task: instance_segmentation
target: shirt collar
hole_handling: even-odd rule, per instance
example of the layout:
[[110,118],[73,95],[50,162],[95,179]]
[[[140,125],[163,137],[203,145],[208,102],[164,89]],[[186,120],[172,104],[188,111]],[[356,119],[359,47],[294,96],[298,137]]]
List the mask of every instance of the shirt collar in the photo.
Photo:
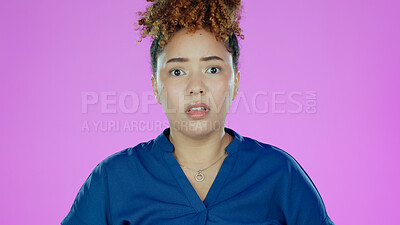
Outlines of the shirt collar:
[[[173,152],[174,148],[173,144],[169,141],[168,137],[170,132],[170,128],[166,128],[155,140],[155,148],[165,152]],[[238,151],[240,147],[244,142],[244,140],[242,136],[230,128],[224,127],[225,132],[226,132],[232,136],[234,136],[234,138],[230,144],[226,147],[227,154],[229,155],[233,154]]]

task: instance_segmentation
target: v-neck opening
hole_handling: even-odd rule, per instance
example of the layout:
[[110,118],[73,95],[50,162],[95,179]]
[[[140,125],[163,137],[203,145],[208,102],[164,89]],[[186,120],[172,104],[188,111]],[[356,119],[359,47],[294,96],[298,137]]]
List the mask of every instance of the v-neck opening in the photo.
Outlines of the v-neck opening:
[[220,170],[222,170],[224,166],[224,162],[226,165],[226,158],[229,156],[226,156],[222,162],[221,166],[218,170],[216,175],[212,183],[211,184],[210,188],[208,190],[204,199],[204,201],[202,201],[200,196],[197,193],[195,188],[192,184],[189,179],[184,172],[182,168],[181,169],[187,180],[187,182],[189,182],[192,187],[193,191],[194,191],[201,202],[206,206],[209,204],[207,204],[210,200],[210,194],[214,191],[216,184],[220,178],[219,177],[223,175],[219,175],[223,172]]
[[168,138],[169,132],[169,128],[168,128],[156,139],[157,145],[164,152],[163,156],[166,161],[173,176],[177,182],[183,193],[186,198],[192,207],[198,212],[202,211],[207,210],[207,208],[215,203],[220,192],[221,192],[225,182],[230,172],[233,168],[237,160],[237,153],[239,146],[243,141],[243,137],[238,134],[229,128],[225,128],[225,131],[235,138],[228,145],[225,149],[228,154],[225,158],[221,166],[218,171],[216,176],[209,189],[203,202],[200,197],[186,175],[173,154],[174,147]]
[[[210,187],[210,188],[207,193],[203,203],[206,207],[213,203],[218,194],[221,190],[222,186],[226,179],[230,170],[228,170],[230,165],[229,162],[230,162],[232,158],[233,157],[229,155],[224,158],[224,159],[219,169],[215,178]],[[193,190],[195,191],[194,187],[192,185]],[[188,182],[190,183],[189,179]],[[199,198],[201,201],[200,197]]]
[[223,161],[221,166],[218,171],[216,176],[209,189],[203,202],[198,194],[176,159],[171,153],[165,153],[164,156],[168,163],[170,167],[171,171],[173,175],[176,179],[183,192],[192,206],[198,212],[205,210],[209,205],[213,203],[221,190],[224,183],[235,162],[235,157],[228,155]]

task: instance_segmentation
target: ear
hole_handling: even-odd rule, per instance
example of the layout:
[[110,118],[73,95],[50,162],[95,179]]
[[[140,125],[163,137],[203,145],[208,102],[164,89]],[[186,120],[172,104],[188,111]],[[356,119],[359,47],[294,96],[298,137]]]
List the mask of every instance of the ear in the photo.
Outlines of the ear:
[[153,93],[158,103],[161,104],[160,99],[159,91],[158,90],[157,79],[155,74],[152,74],[151,79],[153,89]]
[[233,101],[236,97],[238,93],[240,78],[240,71],[236,71],[238,72],[235,74],[235,79],[234,83],[235,81],[234,90],[233,99],[232,99]]

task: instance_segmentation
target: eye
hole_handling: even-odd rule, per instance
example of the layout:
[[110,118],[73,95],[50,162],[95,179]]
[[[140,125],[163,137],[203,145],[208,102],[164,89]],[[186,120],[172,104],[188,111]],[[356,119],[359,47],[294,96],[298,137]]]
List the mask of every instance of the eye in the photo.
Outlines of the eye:
[[218,67],[210,67],[208,70],[210,73],[215,74],[221,71],[222,70]]
[[184,74],[182,70],[178,69],[174,69],[170,71],[169,74],[171,74],[173,76],[180,76]]

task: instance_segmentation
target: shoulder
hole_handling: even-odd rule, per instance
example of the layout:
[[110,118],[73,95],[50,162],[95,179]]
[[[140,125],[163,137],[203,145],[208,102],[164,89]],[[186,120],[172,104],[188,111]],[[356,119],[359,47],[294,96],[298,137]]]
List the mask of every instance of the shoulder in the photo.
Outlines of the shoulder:
[[241,164],[246,164],[251,167],[256,169],[266,176],[270,176],[272,173],[279,177],[287,182],[291,179],[309,179],[309,176],[297,160],[290,154],[285,150],[281,148],[271,144],[266,143],[247,137],[243,137],[244,143],[243,147],[240,152],[240,158]]
[[109,156],[103,160],[96,166],[95,170],[108,170],[106,171],[115,170],[122,170],[132,166],[136,164],[144,154],[148,154],[152,149],[154,143],[154,139],[151,140],[147,142],[142,142],[138,144],[135,146],[126,148],[113,154]]
[[258,160],[263,161],[268,161],[268,164],[276,164],[282,166],[289,166],[298,165],[298,163],[292,155],[291,155],[286,151],[274,145],[262,142],[249,137],[243,137],[245,146],[242,150],[244,154],[241,155],[243,155],[250,154],[256,156]]
[[287,152],[280,148],[273,145],[264,143],[250,138],[245,138],[251,148],[246,148],[246,151],[253,151],[257,152],[257,158],[256,162],[260,165],[258,166],[264,168],[267,174],[272,172],[279,176],[281,181],[289,185],[294,185],[297,189],[302,190],[307,190],[303,192],[313,193],[308,196],[315,196],[320,197],[315,185],[308,174],[296,159]]

